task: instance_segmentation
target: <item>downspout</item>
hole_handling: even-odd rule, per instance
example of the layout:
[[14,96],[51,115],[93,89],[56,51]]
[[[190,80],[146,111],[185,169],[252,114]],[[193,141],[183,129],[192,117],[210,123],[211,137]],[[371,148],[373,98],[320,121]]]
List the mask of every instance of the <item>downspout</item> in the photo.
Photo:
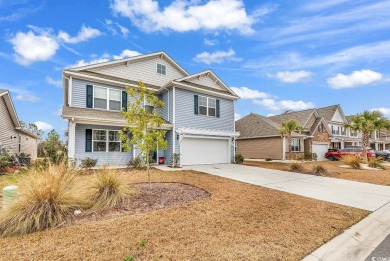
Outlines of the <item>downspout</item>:
[[282,160],[285,161],[286,159],[286,138],[283,134],[282,139],[283,139],[282,152],[283,150]]
[[176,141],[176,136],[175,119],[175,88],[173,85],[172,90],[172,96],[173,94],[172,100],[173,104],[172,113],[173,111],[172,120],[173,127],[172,132],[172,142],[173,148],[172,152],[174,155],[175,151]]

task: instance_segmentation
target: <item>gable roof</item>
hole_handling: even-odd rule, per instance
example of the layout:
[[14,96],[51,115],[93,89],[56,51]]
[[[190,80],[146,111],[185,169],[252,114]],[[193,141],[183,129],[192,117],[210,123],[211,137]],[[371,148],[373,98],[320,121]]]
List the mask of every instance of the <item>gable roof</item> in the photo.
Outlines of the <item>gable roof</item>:
[[200,79],[199,78],[205,75],[215,81],[215,84],[218,84],[229,93],[233,95],[234,96],[238,97],[238,95],[233,92],[214,72],[209,69],[208,70],[202,71],[198,73],[190,75],[174,80],[173,82],[181,82],[187,84],[198,86],[201,86],[197,84],[189,81],[190,80],[196,78]]
[[0,89],[0,100],[2,96],[3,99],[4,97],[5,104],[8,110],[15,127],[15,130],[22,133],[30,136],[31,137],[38,139],[39,137],[36,135],[26,130],[22,129],[21,128],[20,122],[18,117],[13,103],[10,95],[9,91],[4,89]]
[[333,105],[325,107],[319,108],[317,110],[320,115],[321,116],[328,122],[332,121],[332,119],[337,110],[339,110],[341,114],[342,118],[343,116],[345,120],[348,121],[345,116],[343,111],[340,105],[338,103],[337,105]]
[[308,110],[297,111],[293,111],[295,112],[288,111],[282,114],[278,115],[270,116],[269,118],[274,121],[279,123],[280,124],[289,120],[294,120],[303,128],[313,113],[317,113],[315,109],[306,109]]
[[94,69],[94,68],[107,67],[115,65],[122,63],[126,63],[139,60],[142,60],[154,57],[159,57],[164,58],[171,64],[181,72],[185,75],[189,75],[189,73],[177,63],[167,54],[163,51],[142,55],[139,55],[121,59],[93,64],[89,65],[71,68],[66,69],[63,71],[80,71]]

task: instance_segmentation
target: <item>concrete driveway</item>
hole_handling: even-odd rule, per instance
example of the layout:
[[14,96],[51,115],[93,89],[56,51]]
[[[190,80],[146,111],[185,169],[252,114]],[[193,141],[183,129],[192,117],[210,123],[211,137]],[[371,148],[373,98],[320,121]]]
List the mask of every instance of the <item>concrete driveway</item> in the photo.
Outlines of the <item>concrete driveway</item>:
[[371,211],[375,211],[390,201],[390,187],[365,183],[325,177],[268,169],[234,164],[215,164],[213,165],[203,165],[185,166],[184,169],[190,169],[243,182],[261,186],[303,196],[339,204]]

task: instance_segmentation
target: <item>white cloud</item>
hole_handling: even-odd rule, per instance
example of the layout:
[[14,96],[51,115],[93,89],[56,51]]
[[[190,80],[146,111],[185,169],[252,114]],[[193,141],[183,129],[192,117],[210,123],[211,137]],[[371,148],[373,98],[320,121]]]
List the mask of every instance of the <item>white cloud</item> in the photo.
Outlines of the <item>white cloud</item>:
[[55,86],[59,88],[63,87],[62,86],[62,81],[60,80],[56,80],[52,78],[49,76],[48,75],[45,79],[48,84]]
[[390,117],[390,108],[381,107],[379,108],[374,108],[369,110],[372,111],[379,111],[384,115],[387,117]]
[[298,71],[281,71],[272,76],[278,79],[278,80],[282,82],[289,83],[301,82],[309,79],[312,75],[312,73],[307,71],[302,70]]
[[97,55],[93,55],[93,57],[94,59],[90,61],[86,61],[83,59],[80,60],[73,64],[66,66],[66,68],[71,68],[80,67],[93,64],[105,62],[112,60],[120,59],[134,56],[141,55],[139,52],[127,49],[125,49],[118,55],[111,55],[107,53],[105,53],[98,58],[98,56]]
[[266,98],[270,97],[270,95],[264,92],[262,92],[258,90],[251,89],[247,87],[231,87],[232,90],[242,99],[259,99]]
[[58,38],[65,42],[65,43],[76,44],[84,41],[88,41],[90,39],[95,38],[101,35],[102,34],[99,30],[83,25],[82,26],[80,30],[77,35],[78,36],[72,37],[67,33],[63,31],[60,31],[58,34]]
[[112,55],[113,59],[120,59],[136,56],[141,55],[141,53],[139,53],[139,52],[127,49],[126,49],[122,51],[120,55]]
[[240,114],[236,113],[235,114],[235,121],[239,120],[242,116]]
[[350,74],[348,75],[342,74],[340,73],[333,77],[327,79],[329,86],[335,89],[349,88],[353,88],[358,86],[370,84],[374,82],[378,81],[382,79],[382,74],[371,70],[365,69],[363,69],[359,71],[354,71]]
[[52,115],[59,116],[61,116],[63,107],[62,106],[61,104],[58,109],[52,113]]
[[202,5],[203,1],[182,1],[178,0],[174,1],[169,5],[165,6],[161,9],[158,1],[150,0],[112,0],[111,7],[114,13],[129,18],[135,26],[147,32],[167,30],[171,30],[179,32],[195,31],[203,29],[208,30],[236,30],[243,34],[248,34],[253,32],[252,26],[260,15],[264,15],[269,12],[256,12],[253,16],[249,15],[245,9],[243,1],[239,0],[212,0]]
[[204,44],[210,46],[214,46],[218,44],[218,40],[214,39],[212,39],[204,38]]
[[275,111],[286,110],[303,110],[313,108],[315,107],[315,104],[311,102],[306,102],[299,100],[300,101],[284,100],[277,101],[273,99],[264,99],[262,100],[255,100],[253,101],[254,103],[262,106],[269,110]]
[[350,1],[348,0],[329,0],[325,1],[315,1],[310,3],[303,7],[306,9],[312,11],[319,11],[321,10],[330,8],[344,3]]
[[48,123],[41,121],[36,121],[34,124],[40,129],[44,131],[49,131],[53,129],[54,129],[52,125]]
[[211,53],[207,52],[203,52],[196,55],[193,59],[196,62],[208,64],[217,63],[222,63],[226,61],[237,61],[235,62],[241,61],[241,58],[239,58],[235,56],[235,52],[232,48],[227,51],[218,51]]
[[118,23],[116,23],[116,24],[120,30],[122,34],[123,37],[127,37],[129,33],[129,30],[125,27],[121,25]]
[[15,57],[17,62],[23,65],[28,65],[34,62],[39,61],[44,61],[49,60],[53,56],[54,56],[59,47],[59,45],[55,39],[43,34],[37,35],[34,32],[30,31],[26,33],[19,32],[13,37],[10,40],[13,46],[13,49],[15,53]]

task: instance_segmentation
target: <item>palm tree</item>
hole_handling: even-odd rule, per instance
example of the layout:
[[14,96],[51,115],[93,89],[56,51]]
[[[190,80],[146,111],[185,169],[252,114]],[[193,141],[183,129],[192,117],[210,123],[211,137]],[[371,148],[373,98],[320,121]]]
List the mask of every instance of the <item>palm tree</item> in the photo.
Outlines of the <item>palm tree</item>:
[[281,124],[281,128],[279,131],[280,134],[284,136],[286,135],[287,136],[289,151],[289,158],[291,161],[292,157],[292,153],[291,144],[292,138],[291,136],[292,132],[299,131],[299,132],[303,130],[303,128],[294,120],[288,120],[290,121],[282,122]]
[[353,131],[358,131],[362,133],[361,141],[362,145],[362,161],[367,163],[367,148],[369,145],[369,136],[372,131],[380,131],[385,129],[390,130],[390,124],[389,120],[385,118],[383,114],[379,111],[375,110],[373,111],[365,111],[362,113],[357,114],[351,118],[350,124],[343,125],[345,128],[349,128]]

